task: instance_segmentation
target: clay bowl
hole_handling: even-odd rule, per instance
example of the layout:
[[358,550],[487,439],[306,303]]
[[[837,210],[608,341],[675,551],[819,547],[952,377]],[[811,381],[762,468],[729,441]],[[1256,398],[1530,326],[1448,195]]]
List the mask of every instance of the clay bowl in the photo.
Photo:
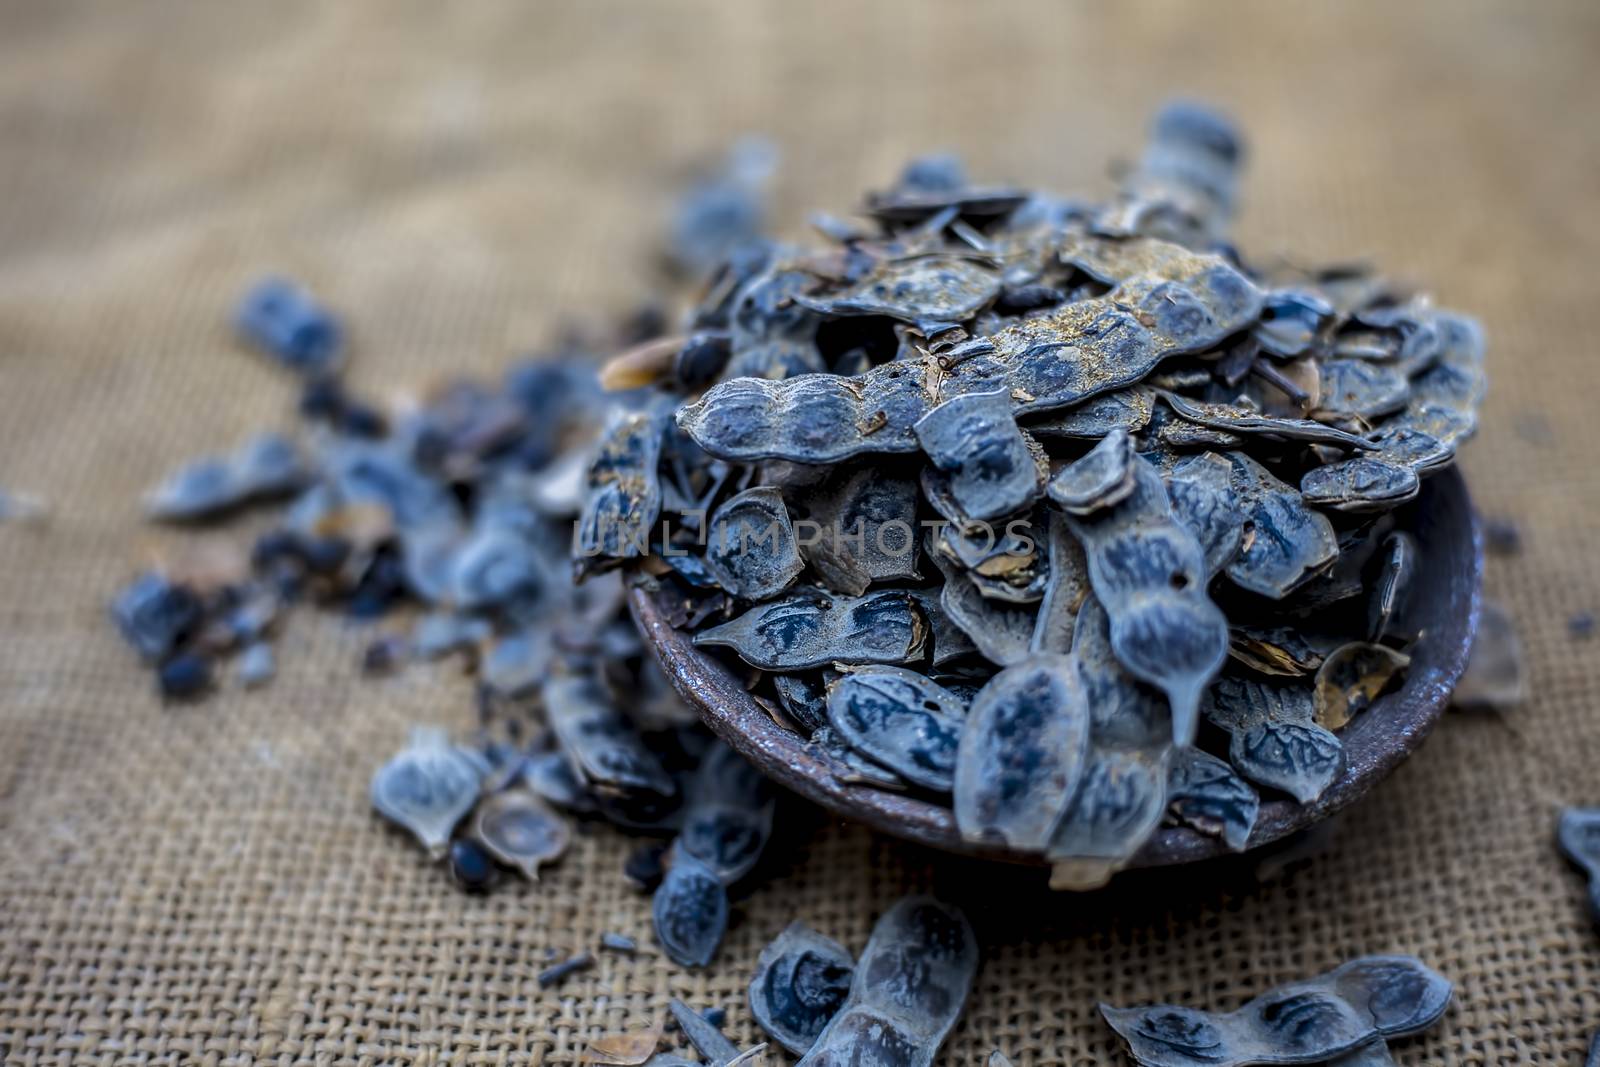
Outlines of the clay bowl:
[[[1420,564],[1411,604],[1424,635],[1413,649],[1411,667],[1401,688],[1383,697],[1341,732],[1347,762],[1342,773],[1317,801],[1303,806],[1280,796],[1264,797],[1248,848],[1256,848],[1306,828],[1359,799],[1417,749],[1443,713],[1464,667],[1477,625],[1482,571],[1482,542],[1464,481],[1452,468],[1428,479],[1400,522],[1418,539]],[[1019,863],[1041,863],[1036,855],[970,845],[959,836],[950,810],[924,799],[841,782],[805,750],[799,737],[772,722],[721,660],[693,646],[689,636],[667,624],[649,589],[639,585],[630,590],[630,608],[643,634],[679,693],[698,709],[710,729],[775,781],[842,817],[857,820],[883,832],[947,851]],[[1187,863],[1230,854],[1221,842],[1184,827],[1164,827],[1152,839],[1129,866],[1153,867]]]

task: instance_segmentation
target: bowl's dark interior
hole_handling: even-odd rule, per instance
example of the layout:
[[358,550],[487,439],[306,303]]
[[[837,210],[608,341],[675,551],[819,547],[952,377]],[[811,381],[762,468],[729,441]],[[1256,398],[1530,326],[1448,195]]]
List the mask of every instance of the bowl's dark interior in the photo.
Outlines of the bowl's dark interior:
[[[1401,688],[1381,698],[1341,732],[1346,758],[1345,770],[1317,801],[1304,806],[1280,797],[1264,797],[1250,847],[1262,845],[1309,826],[1360,797],[1418,747],[1443,712],[1466,661],[1476,626],[1482,565],[1480,540],[1465,483],[1453,468],[1430,478],[1401,521],[1419,540],[1420,566],[1410,604],[1423,635],[1411,652],[1413,662]],[[1019,862],[1038,862],[1040,857],[971,846],[959,836],[950,809],[923,799],[837,781],[822,763],[807,754],[801,737],[777,725],[750,696],[730,669],[665,621],[648,588],[630,590],[630,606],[644,634],[676,688],[726,742],[779,783],[838,814],[903,838],[947,850]],[[1159,830],[1132,866],[1156,866],[1194,861],[1226,854],[1222,842],[1181,826]]]

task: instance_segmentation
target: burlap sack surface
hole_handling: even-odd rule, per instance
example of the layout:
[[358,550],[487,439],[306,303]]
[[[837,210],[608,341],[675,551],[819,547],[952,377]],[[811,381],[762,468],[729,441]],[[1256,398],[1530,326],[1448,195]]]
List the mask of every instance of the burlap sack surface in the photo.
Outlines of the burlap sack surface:
[[[1600,939],[1551,837],[1559,805],[1600,802],[1600,645],[1569,635],[1568,615],[1600,608],[1597,313],[1600,9],[1588,2],[1486,5],[647,4],[7,5],[0,12],[0,485],[44,495],[55,509],[48,527],[0,526],[0,1049],[24,1064],[510,1064],[575,1062],[592,1036],[649,1024],[672,998],[727,1008],[734,1041],[758,1041],[743,993],[759,948],[795,917],[859,950],[877,913],[903,891],[933,887],[966,903],[986,946],[983,971],[944,1062],[971,1064],[998,1046],[1020,1065],[1123,1063],[1094,1005],[1166,999],[1219,1008],[1363,952],[1414,952],[1457,982],[1456,1004],[1435,1030],[1394,1047],[1401,1064],[1572,1064],[1600,1021]],[[1354,810],[1317,860],[1258,884],[1246,874],[1149,876],[1089,898],[1042,893],[1039,875],[952,863],[796,807],[712,967],[690,972],[653,948],[647,905],[619,875],[630,841],[604,827],[585,834],[542,882],[469,898],[368,811],[367,778],[418,720],[467,729],[470,684],[443,668],[363,681],[355,663],[371,631],[309,610],[295,613],[279,646],[281,677],[268,689],[169,710],[104,620],[105,600],[150,554],[194,539],[141,524],[137,496],[170,465],[293,418],[293,383],[231,342],[226,313],[244,286],[267,269],[302,277],[354,323],[354,384],[382,396],[447,372],[491,373],[568,321],[600,319],[649,295],[662,214],[678,177],[743,131],[770,131],[785,150],[774,210],[791,232],[816,205],[843,211],[919,149],[959,149],[979,177],[1104,193],[1106,158],[1135,153],[1145,115],[1174,89],[1218,100],[1241,116],[1254,145],[1240,242],[1318,260],[1367,255],[1482,317],[1491,339],[1492,398],[1464,465],[1483,511],[1521,523],[1524,553],[1491,561],[1487,588],[1514,612],[1527,644],[1534,700],[1514,716],[1454,715],[1393,778]],[[548,954],[592,948],[602,930],[636,935],[643,946],[545,993],[535,982]]]

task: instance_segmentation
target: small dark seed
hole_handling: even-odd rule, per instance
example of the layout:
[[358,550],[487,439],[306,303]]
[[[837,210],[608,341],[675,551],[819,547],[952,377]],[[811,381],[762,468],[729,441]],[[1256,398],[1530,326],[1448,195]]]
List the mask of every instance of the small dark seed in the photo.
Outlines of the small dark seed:
[[457,885],[470,892],[484,892],[497,881],[498,870],[484,849],[469,839],[457,839],[450,845],[450,875]]
[[538,976],[538,982],[541,988],[548,988],[561,982],[574,973],[592,967],[595,961],[593,956],[587,952],[573,956],[541,972]]
[[196,696],[207,690],[212,683],[213,669],[212,661],[202,654],[190,652],[177,655],[163,664],[158,673],[159,688],[163,696],[175,699],[183,699]]

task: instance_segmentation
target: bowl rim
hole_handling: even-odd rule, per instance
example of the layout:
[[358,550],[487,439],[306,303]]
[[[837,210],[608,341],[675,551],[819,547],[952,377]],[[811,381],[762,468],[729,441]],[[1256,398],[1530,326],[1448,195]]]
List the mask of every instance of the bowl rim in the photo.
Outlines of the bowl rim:
[[[1412,666],[1400,688],[1380,698],[1341,733],[1347,759],[1341,773],[1316,801],[1303,805],[1281,796],[1263,796],[1257,823],[1243,851],[1250,851],[1312,826],[1360,798],[1414,752],[1441,718],[1465,666],[1476,631],[1482,595],[1483,537],[1465,481],[1453,466],[1426,479],[1417,500],[1406,507],[1414,520],[1408,528],[1422,544],[1417,593],[1444,598],[1427,617],[1438,624],[1425,632],[1414,647]],[[690,636],[668,623],[649,581],[629,581],[627,602],[639,630],[675,689],[718,737],[777,782],[835,814],[914,843],[977,858],[1032,865],[1047,863],[1042,855],[967,842],[957,832],[951,810],[921,798],[836,779],[831,765],[806,748],[805,739],[775,723],[722,661],[694,646]],[[1133,868],[1166,866],[1237,855],[1220,840],[1184,826],[1163,825],[1126,867]]]

